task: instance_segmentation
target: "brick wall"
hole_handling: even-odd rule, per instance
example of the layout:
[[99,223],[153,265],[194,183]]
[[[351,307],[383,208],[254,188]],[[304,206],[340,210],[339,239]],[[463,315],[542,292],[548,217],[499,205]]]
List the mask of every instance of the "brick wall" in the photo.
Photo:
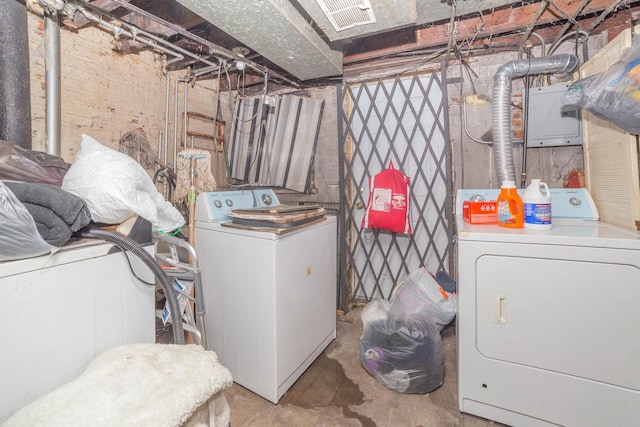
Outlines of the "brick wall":
[[[146,134],[154,155],[158,153],[158,132],[165,129],[166,76],[163,72],[163,61],[161,56],[149,50],[123,56],[111,50],[113,35],[95,27],[89,26],[74,32],[66,29],[61,29],[61,156],[68,162],[72,162],[79,147],[82,134],[88,134],[106,146],[116,149],[122,134],[140,127]],[[28,17],[29,29],[32,126],[32,145],[34,150],[45,151],[45,77],[44,26],[42,17],[29,12]],[[216,80],[201,80],[189,89],[189,110],[213,115]],[[169,164],[173,157],[174,80],[184,77],[184,72],[171,74],[169,125]],[[178,138],[180,151],[182,138],[183,85],[180,85]]]

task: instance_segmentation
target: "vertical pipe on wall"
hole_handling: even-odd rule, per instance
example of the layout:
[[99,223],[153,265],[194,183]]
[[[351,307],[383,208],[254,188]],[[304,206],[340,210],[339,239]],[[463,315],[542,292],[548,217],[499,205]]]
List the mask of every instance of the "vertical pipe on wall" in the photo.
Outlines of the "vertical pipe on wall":
[[[164,145],[164,152],[166,153],[168,150],[169,126],[170,102],[170,95],[171,79],[169,74],[167,71],[166,76],[166,82],[165,105],[165,112],[164,135],[164,139],[163,141]],[[167,164],[166,161],[166,155],[165,158],[165,164]],[[175,168],[175,163],[173,164],[174,168]]]
[[61,125],[61,80],[60,76],[61,72],[60,49],[60,32],[59,17],[57,11],[45,11],[44,23],[45,31],[45,80],[46,102],[46,152],[56,156],[60,156]]
[[32,149],[31,130],[30,84],[30,69],[27,16],[27,11],[24,1],[3,1],[0,10],[0,59],[0,139],[16,144],[26,149]]
[[173,170],[177,172],[177,157],[178,137],[179,103],[179,86],[180,80],[176,78],[175,82],[174,95],[174,118],[173,149]]
[[184,93],[183,91],[184,98],[183,102],[184,106],[183,117],[183,146],[186,150],[187,146],[187,139],[188,113],[188,93],[189,81],[188,77],[185,77],[184,86]]

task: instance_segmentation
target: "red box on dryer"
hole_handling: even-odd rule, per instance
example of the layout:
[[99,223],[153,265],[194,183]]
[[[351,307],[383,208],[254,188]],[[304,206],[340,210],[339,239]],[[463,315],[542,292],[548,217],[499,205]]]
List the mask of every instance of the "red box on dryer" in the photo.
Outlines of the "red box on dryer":
[[473,202],[469,201],[463,201],[463,218],[465,222],[472,224],[497,224],[497,218],[496,201]]

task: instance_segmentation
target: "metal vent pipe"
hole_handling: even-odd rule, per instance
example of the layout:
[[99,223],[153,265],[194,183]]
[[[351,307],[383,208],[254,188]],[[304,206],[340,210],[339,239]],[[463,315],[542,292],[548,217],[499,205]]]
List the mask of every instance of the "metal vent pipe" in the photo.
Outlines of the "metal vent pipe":
[[[493,98],[492,108],[493,122],[496,171],[499,186],[506,180],[516,181],[513,154],[511,118],[511,109],[512,79],[518,77],[555,73],[568,73],[576,69],[579,64],[578,58],[571,54],[560,54],[554,56],[526,59],[508,62],[500,67],[494,77]],[[523,126],[528,125],[524,122]]]
[[27,17],[27,8],[23,1],[2,1],[0,11],[0,139],[16,144],[23,148],[32,149],[31,130],[30,83],[30,68]]

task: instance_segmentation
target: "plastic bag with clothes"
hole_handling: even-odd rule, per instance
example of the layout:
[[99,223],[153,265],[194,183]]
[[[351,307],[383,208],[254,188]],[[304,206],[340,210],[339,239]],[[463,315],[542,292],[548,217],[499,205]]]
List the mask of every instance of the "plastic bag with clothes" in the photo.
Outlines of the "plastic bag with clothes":
[[45,241],[38,232],[34,219],[26,208],[8,188],[0,181],[0,262],[28,258],[50,253],[56,249]]
[[185,221],[179,211],[159,193],[146,171],[133,159],[127,155],[104,146],[89,136],[83,135],[80,148],[73,163],[64,178],[61,188],[85,200],[91,212],[91,217],[94,222],[110,224],[119,224],[137,214],[151,223],[155,231],[173,231],[184,225]]
[[426,393],[434,390],[442,384],[445,372],[443,351],[440,334],[442,329],[454,319],[457,311],[457,295],[445,291],[431,274],[423,267],[409,274],[393,291],[390,300],[373,300],[366,305],[362,313],[363,333],[360,339],[360,356],[363,367],[385,387],[403,393]]
[[596,116],[613,123],[629,133],[640,134],[640,42],[636,41],[630,50],[622,55],[621,59],[605,71],[576,81],[569,86],[566,93],[562,97],[562,104],[577,106],[588,111]]
[[407,317],[398,317],[387,300],[373,300],[365,306],[361,315],[363,322],[363,333],[359,342],[361,363],[365,370],[386,388],[402,393],[427,393],[433,391],[443,383],[445,370],[444,357],[440,334],[441,328],[429,315],[417,312]]

